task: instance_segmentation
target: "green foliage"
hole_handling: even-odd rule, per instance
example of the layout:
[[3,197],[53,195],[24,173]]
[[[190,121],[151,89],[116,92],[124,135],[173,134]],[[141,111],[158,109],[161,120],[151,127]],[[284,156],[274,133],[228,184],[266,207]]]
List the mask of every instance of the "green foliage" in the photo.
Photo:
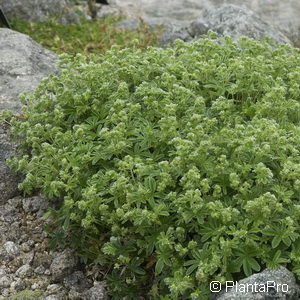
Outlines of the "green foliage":
[[109,272],[108,281],[111,294],[116,298],[138,299],[138,295],[147,294],[154,299],[208,299],[208,281],[240,278],[267,267],[275,268],[285,264],[300,275],[300,225],[300,192],[300,106],[299,102],[300,56],[298,51],[285,45],[276,47],[267,41],[259,42],[243,37],[237,44],[227,37],[221,44],[211,32],[206,38],[192,43],[176,42],[173,48],[150,48],[146,51],[115,48],[100,56],[98,62],[91,63],[83,56],[61,56],[61,77],[52,76],[44,80],[33,94],[23,96],[24,109],[23,120],[11,119],[12,131],[16,137],[23,137],[24,155],[10,160],[11,167],[27,175],[20,186],[26,194],[38,188],[49,197],[59,197],[62,201],[61,207],[48,213],[53,219],[53,244],[69,241],[85,262],[99,263]]
[[7,300],[42,300],[46,297],[43,297],[41,291],[34,291],[28,290],[24,290],[14,295],[7,298]]
[[97,54],[102,53],[109,49],[113,45],[118,45],[122,48],[131,46],[134,40],[137,40],[137,46],[143,49],[157,44],[157,37],[161,29],[157,28],[153,33],[148,26],[142,22],[137,30],[127,30],[118,28],[115,24],[121,18],[119,18],[109,16],[104,18],[100,18],[93,20],[82,20],[80,24],[70,24],[64,25],[58,22],[55,18],[49,19],[49,21],[42,23],[27,22],[27,21],[15,19],[9,21],[13,29],[22,33],[27,34],[43,46],[57,53],[68,53],[73,55],[78,53],[89,54]]

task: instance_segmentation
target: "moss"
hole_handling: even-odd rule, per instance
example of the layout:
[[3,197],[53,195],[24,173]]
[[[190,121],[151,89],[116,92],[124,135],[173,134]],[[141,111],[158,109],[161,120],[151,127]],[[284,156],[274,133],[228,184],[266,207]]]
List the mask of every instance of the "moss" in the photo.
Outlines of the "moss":
[[24,290],[12,296],[8,297],[7,296],[7,300],[39,300],[43,300],[46,299],[42,296],[42,292],[39,290],[34,291],[28,290]]
[[24,21],[25,20],[11,19],[10,21],[12,28],[17,31],[28,35],[43,46],[57,53],[68,53],[73,55],[77,53],[87,54],[96,53],[94,54],[102,53],[111,48],[112,45],[117,45],[123,48],[132,46],[133,41],[138,40],[134,44],[138,47],[143,49],[157,44],[157,37],[159,34],[159,29],[153,33],[148,26],[142,22],[140,26],[137,30],[127,30],[116,27],[116,22],[120,20],[120,18],[108,16],[108,17],[91,20],[82,20],[80,24],[74,24],[62,25],[57,20],[53,19],[43,23],[36,23]]

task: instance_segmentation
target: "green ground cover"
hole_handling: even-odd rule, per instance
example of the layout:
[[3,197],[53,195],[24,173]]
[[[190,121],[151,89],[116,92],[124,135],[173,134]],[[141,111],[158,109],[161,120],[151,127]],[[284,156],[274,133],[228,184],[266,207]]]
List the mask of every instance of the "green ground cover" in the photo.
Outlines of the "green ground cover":
[[42,291],[23,290],[12,296],[5,298],[8,300],[43,300],[46,298],[42,296]]
[[26,175],[20,187],[27,195],[38,189],[49,198],[56,197],[62,202],[59,208],[48,213],[53,222],[50,232],[52,237],[52,246],[65,242],[75,248],[83,262],[102,265],[112,299],[133,299],[146,295],[152,299],[208,299],[210,280],[237,280],[267,267],[276,268],[282,264],[300,276],[300,133],[299,129],[300,113],[299,97],[300,63],[299,50],[283,45],[277,46],[265,41],[261,42],[243,38],[237,43],[226,37],[224,43],[219,43],[215,35],[211,33],[203,39],[189,44],[178,40],[173,47],[161,48],[151,47],[144,51],[136,47],[120,50],[117,46],[101,54],[92,62],[83,55],[65,55],[60,59],[61,77],[52,75],[43,81],[34,93],[23,96],[24,112],[22,118],[7,118],[15,138],[22,138],[21,155],[9,161],[11,168]]
[[109,49],[113,45],[117,45],[122,48],[135,46],[144,49],[149,46],[153,46],[157,44],[157,38],[162,29],[158,29],[154,32],[145,24],[141,22],[140,27],[136,30],[127,30],[118,28],[115,24],[120,19],[120,17],[108,17],[91,20],[82,20],[80,24],[73,24],[63,25],[52,18],[48,22],[42,23],[35,23],[14,19],[10,20],[12,28],[17,31],[28,35],[43,46],[59,54],[64,53],[72,54],[81,53],[86,55],[103,53]]

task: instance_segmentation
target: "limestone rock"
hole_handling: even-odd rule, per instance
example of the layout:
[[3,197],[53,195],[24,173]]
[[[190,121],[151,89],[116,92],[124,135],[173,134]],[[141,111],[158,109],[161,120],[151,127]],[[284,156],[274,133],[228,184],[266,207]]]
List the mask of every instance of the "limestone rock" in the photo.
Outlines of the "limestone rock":
[[27,213],[37,213],[39,217],[40,216],[41,216],[45,213],[49,206],[49,201],[43,197],[39,195],[40,196],[35,196],[31,197],[23,198],[22,204],[24,212]]
[[87,300],[105,300],[107,299],[107,295],[105,291],[105,286],[104,282],[99,282],[95,281],[93,287],[86,291],[82,294],[82,299]]
[[4,275],[2,276],[0,276],[0,289],[5,288],[11,287],[10,286],[12,282],[12,278],[10,276]]
[[3,246],[3,247],[7,253],[9,255],[14,257],[15,256],[19,255],[20,253],[18,246],[13,242],[11,241],[7,241]]
[[77,271],[67,276],[63,279],[63,282],[65,287],[70,289],[75,287],[80,290],[82,291],[85,287],[86,289],[88,285],[88,283],[84,274],[82,271]]
[[159,40],[161,46],[171,43],[176,39],[180,39],[184,41],[191,41],[192,39],[199,38],[210,30],[214,31],[224,36],[227,35],[236,40],[243,36],[244,36],[260,40],[267,36],[277,43],[293,44],[281,31],[265,21],[254,12],[247,8],[243,8],[235,5],[225,4],[218,8],[212,7],[208,9],[203,13],[203,17],[193,20],[187,25],[179,27],[173,26],[167,26],[166,30]]
[[0,100],[0,110],[10,110],[16,113],[20,113],[21,105],[17,96],[22,92],[31,91],[36,88],[42,78],[56,71],[55,64],[57,60],[57,56],[50,51],[43,48],[28,36],[5,28],[0,28]]
[[159,43],[162,47],[163,46],[172,42],[177,39],[180,39],[187,42],[202,35],[207,33],[209,29],[208,27],[202,19],[197,19],[190,22],[192,23],[182,25],[180,26],[174,24],[168,25],[167,24],[166,29],[162,36],[159,39]]
[[0,300],[4,300],[11,296],[29,299],[42,299],[63,300],[68,299],[73,300],[84,299],[88,300],[95,299],[107,300],[107,296],[104,282],[94,281],[99,278],[91,278],[91,274],[98,274],[98,272],[93,273],[82,265],[78,264],[78,261],[71,250],[60,248],[55,251],[49,251],[48,246],[49,239],[43,230],[44,226],[51,220],[43,218],[40,212],[44,210],[45,206],[54,208],[56,204],[51,201],[47,201],[39,196],[34,196],[26,198],[18,196],[8,200],[5,204],[0,205]]
[[16,275],[21,278],[30,277],[32,274],[32,267],[31,269],[30,265],[26,264],[22,266],[16,271]]
[[66,299],[62,296],[58,295],[50,295],[46,297],[45,300],[61,300]]
[[50,266],[50,270],[52,274],[52,277],[54,281],[58,281],[62,279],[68,275],[70,275],[75,266],[78,264],[78,260],[71,251],[67,249],[63,252],[58,254],[53,260]]
[[[267,269],[260,273],[254,274],[246,278],[239,281],[236,287],[226,292],[221,293],[215,297],[215,300],[232,300],[245,299],[249,300],[264,299],[288,299],[290,300],[295,299],[299,299],[300,295],[300,289],[296,282],[294,275],[284,267],[281,267],[277,270]],[[248,285],[248,291],[242,289]],[[255,284],[257,284],[256,290],[255,289]],[[255,291],[258,291],[256,294]]]
[[277,43],[282,43],[291,44],[291,41],[279,30],[259,17],[256,13],[251,10],[246,8],[242,8],[238,6],[229,4],[225,4],[218,8],[208,9],[204,14],[204,18],[206,21],[208,28],[220,34],[230,36],[235,39],[238,39],[242,36],[244,36],[260,40],[265,36],[269,36],[271,39]]
[[189,34],[193,37],[198,37],[202,35],[207,33],[209,29],[207,25],[206,23],[205,25],[205,21],[199,18],[193,21],[189,24],[188,29]]
[[189,32],[189,25],[179,26],[175,24],[169,24],[171,25],[167,25],[165,30],[161,37],[159,38],[159,42],[160,46],[163,46],[171,43],[177,39],[179,39],[187,42],[188,41],[192,40],[192,37]]
[[72,3],[68,0],[25,0],[27,1],[21,0],[0,0],[0,5],[7,17],[20,18],[29,21],[41,22],[45,22],[50,17],[55,17],[63,23],[79,23],[79,16]]
[[25,289],[26,285],[22,279],[18,278],[16,278],[16,280],[12,282],[10,286],[13,290],[18,291]]

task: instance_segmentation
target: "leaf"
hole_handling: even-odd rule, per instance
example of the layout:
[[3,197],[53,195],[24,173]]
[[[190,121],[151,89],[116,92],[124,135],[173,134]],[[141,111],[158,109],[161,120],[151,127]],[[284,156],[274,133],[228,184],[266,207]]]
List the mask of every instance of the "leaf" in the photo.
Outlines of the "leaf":
[[152,242],[148,242],[147,246],[146,247],[146,254],[149,255],[153,253],[154,248],[155,244]]
[[234,262],[230,262],[227,269],[228,271],[228,272],[232,273],[236,273],[240,272],[242,264],[242,261],[240,264],[235,261]]
[[194,272],[198,267],[198,265],[194,264],[195,265],[191,265],[186,271],[186,275],[188,276]]
[[63,225],[63,229],[64,231],[68,231],[68,230],[70,226],[70,216],[68,213],[67,216],[65,218]]
[[294,268],[292,270],[293,273],[297,274],[298,277],[300,277],[300,264],[296,264]]
[[252,258],[248,258],[250,265],[252,269],[258,272],[258,270],[259,272],[261,268],[259,264],[255,259],[251,257]]
[[273,258],[274,261],[277,261],[281,255],[281,251],[279,250],[277,250]]
[[141,268],[135,268],[133,271],[138,274],[141,275],[145,275],[146,273],[146,271]]
[[279,245],[281,241],[281,237],[279,236],[275,236],[272,241],[272,247],[273,249],[277,247],[279,246],[277,245]]
[[103,124],[99,124],[97,128],[96,133],[99,134],[103,127]]
[[252,275],[252,271],[250,263],[248,260],[243,260],[242,267],[243,265],[243,270],[246,276],[248,276]]
[[147,177],[145,180],[145,185],[147,189],[151,191],[151,193],[154,193],[156,190],[156,182],[154,178],[152,177]]
[[101,158],[99,156],[95,156],[92,161],[92,165],[98,164],[97,163]]
[[285,245],[289,247],[291,245],[291,241],[290,237],[283,237],[282,240]]
[[156,275],[157,274],[160,274],[162,272],[164,265],[164,263],[162,259],[160,257],[156,263],[155,270]]

